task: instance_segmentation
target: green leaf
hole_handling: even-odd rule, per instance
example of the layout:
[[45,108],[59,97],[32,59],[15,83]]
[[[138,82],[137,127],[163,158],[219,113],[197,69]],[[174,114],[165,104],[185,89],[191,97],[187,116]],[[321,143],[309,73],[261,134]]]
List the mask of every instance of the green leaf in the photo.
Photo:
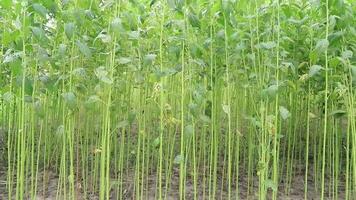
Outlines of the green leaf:
[[86,75],[86,70],[84,68],[78,67],[80,68],[77,68],[72,71],[73,75],[74,75],[79,78],[84,78]]
[[201,120],[205,123],[210,123],[211,121],[209,117],[209,116],[202,114],[199,116],[200,120]]
[[318,52],[316,50],[312,50],[309,54],[309,58],[311,62],[312,63],[316,63],[316,62],[318,59]]
[[259,161],[257,164],[257,169],[256,167],[257,173],[257,175],[260,176],[262,175],[260,174],[266,170],[266,163],[262,161]]
[[194,127],[192,125],[188,125],[184,128],[185,134],[185,135],[189,137],[193,135],[194,133]]
[[92,56],[91,50],[89,48],[86,43],[82,42],[78,40],[76,43],[81,53],[88,58]]
[[273,180],[269,179],[268,179],[264,181],[266,182],[265,183],[266,187],[272,189],[273,191],[277,191],[277,184],[275,184]]
[[285,120],[291,116],[290,112],[284,107],[282,106],[279,107],[280,114],[283,120]]
[[320,70],[324,68],[319,65],[314,65],[310,67],[309,72],[309,77],[312,77],[318,74],[319,74]]
[[108,34],[101,33],[96,37],[102,40],[101,41],[104,43],[108,43],[111,42],[112,39],[110,35]]
[[227,114],[231,113],[230,112],[230,108],[229,105],[222,105],[223,111]]
[[261,122],[254,117],[246,117],[246,119],[250,121],[253,125],[257,127],[261,127],[262,126]]
[[[32,95],[33,93],[33,81],[26,77],[25,79],[24,86],[25,93],[28,95]],[[18,75],[16,78],[16,82],[18,86],[22,87],[22,84],[23,78],[22,74]]]
[[122,65],[130,63],[132,61],[131,58],[123,57],[122,57],[117,60],[119,64],[123,64]]
[[11,69],[12,74],[15,76],[22,74],[23,68],[21,60],[18,59],[16,60],[15,61],[10,63],[9,65]]
[[154,148],[158,148],[160,144],[160,138],[159,137],[155,138],[155,139],[152,143],[152,144]]
[[128,120],[124,120],[120,122],[119,122],[116,127],[118,129],[123,128],[129,125],[129,121]]
[[353,52],[349,50],[345,50],[347,51],[343,51],[341,55],[343,59],[347,60],[348,59],[352,58],[353,54]]
[[329,45],[329,41],[326,39],[322,39],[318,41],[315,48],[317,52],[321,53],[326,51]]
[[177,155],[174,159],[174,164],[179,164],[184,161],[184,156],[180,155]]
[[199,111],[198,109],[198,105],[195,103],[192,102],[188,104],[189,111],[191,112],[194,117],[196,117]]
[[128,120],[131,125],[136,118],[136,112],[132,111],[130,111],[128,116]]
[[168,5],[171,9],[175,9],[176,7],[176,1],[174,0],[167,0]]
[[140,38],[140,32],[138,31],[132,31],[128,33],[129,39],[136,40]]
[[41,102],[40,101],[36,101],[34,104],[35,114],[41,118],[44,118],[46,115],[45,110]]
[[109,77],[105,76],[103,77],[101,77],[100,80],[105,83],[108,84],[112,84],[113,82]]
[[314,113],[310,112],[309,111],[308,116],[309,118],[313,119],[317,117]]
[[221,5],[222,11],[226,14],[224,15],[229,15],[232,11],[233,6],[231,1],[229,0],[222,0]]
[[17,52],[11,53],[13,52],[9,49],[10,50],[7,50],[4,56],[3,62],[4,64],[13,62],[18,61],[22,54],[22,52]]
[[58,49],[58,55],[61,55],[59,56],[64,57],[66,53],[67,47],[65,44],[59,44]]
[[27,103],[33,103],[34,101],[34,97],[31,95],[25,95],[24,97],[24,101]]
[[45,75],[45,74],[39,77],[39,78],[41,82],[45,87],[48,91],[53,92],[55,91],[57,86],[56,81],[59,81],[55,78],[50,76],[51,75]]
[[92,95],[92,97],[91,95],[85,103],[88,104],[93,104],[99,102],[101,102],[102,101],[99,96],[95,95]]
[[2,95],[2,99],[7,103],[8,103],[12,102],[14,98],[14,94],[11,92],[6,92]]
[[352,66],[354,65],[350,66],[351,68],[352,77],[353,81],[356,81],[356,66]]
[[333,57],[335,58],[331,58],[329,62],[329,66],[333,68],[337,67],[340,63],[340,62],[344,62],[344,59],[343,59],[339,57]]
[[56,130],[56,135],[60,135],[59,136],[64,134],[65,129],[64,125],[59,125]]
[[188,19],[190,23],[193,27],[200,28],[200,23],[199,19],[194,13],[190,12],[188,15]]
[[31,29],[35,37],[38,41],[46,41],[49,39],[46,36],[45,32],[42,28],[36,27],[31,27]]
[[36,51],[36,55],[37,59],[39,62],[40,63],[44,63],[48,61],[49,61],[50,57],[49,59],[49,54],[46,49],[42,48],[41,46],[37,46],[35,49]]
[[0,3],[1,6],[6,9],[10,8],[12,4],[12,0],[1,0]]
[[111,29],[114,33],[114,34],[118,35],[123,32],[125,31],[125,30],[122,24],[122,20],[118,17],[114,19],[111,23]]
[[71,39],[73,37],[75,29],[75,24],[73,23],[66,23],[64,26],[64,30],[66,35],[68,39]]
[[277,94],[278,90],[278,86],[275,84],[274,84],[270,86],[269,87],[262,90],[262,94],[265,96],[268,96],[273,97]]
[[268,50],[276,47],[276,43],[273,41],[269,41],[267,42],[263,42],[255,46],[258,48],[266,49]]
[[170,8],[180,12],[182,11],[182,8],[184,4],[184,0],[167,0],[168,5]]
[[72,92],[66,92],[62,94],[62,96],[65,102],[69,107],[73,108],[76,104],[76,97],[74,93]]
[[99,80],[107,84],[111,84],[114,82],[111,80],[112,79],[108,77],[108,73],[105,68],[106,67],[100,66],[102,67],[99,67],[95,69],[95,73]]
[[43,17],[46,17],[46,15],[48,12],[48,10],[42,5],[38,3],[33,3],[35,4],[32,4],[33,9],[39,14]]
[[335,118],[339,118],[345,115],[346,114],[348,113],[344,110],[342,110],[338,109],[340,110],[335,110],[330,113],[329,115],[335,117]]
[[156,54],[148,54],[144,56],[144,60],[143,58],[145,64],[152,64],[156,57]]

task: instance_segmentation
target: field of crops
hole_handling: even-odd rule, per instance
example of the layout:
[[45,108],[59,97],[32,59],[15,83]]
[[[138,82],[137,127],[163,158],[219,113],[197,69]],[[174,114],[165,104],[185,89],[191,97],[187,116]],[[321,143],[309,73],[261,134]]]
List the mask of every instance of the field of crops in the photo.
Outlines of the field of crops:
[[355,200],[356,190],[356,2],[351,0],[108,0],[0,0],[0,200],[65,200],[178,199],[182,200],[219,199],[336,199]]

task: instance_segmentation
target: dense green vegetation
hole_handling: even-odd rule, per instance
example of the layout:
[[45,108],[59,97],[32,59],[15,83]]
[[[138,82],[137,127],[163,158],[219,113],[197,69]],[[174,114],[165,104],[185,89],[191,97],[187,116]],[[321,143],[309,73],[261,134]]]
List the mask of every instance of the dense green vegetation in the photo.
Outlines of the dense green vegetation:
[[[355,1],[331,0],[223,0],[219,1],[209,0],[65,0],[61,1],[41,0],[24,1],[0,0],[0,156],[0,166],[6,167],[6,182],[6,199],[34,199],[42,195],[39,191],[43,181],[42,171],[50,171],[58,175],[56,199],[91,199],[94,195],[100,199],[145,199],[149,197],[156,199],[170,199],[173,191],[179,194],[172,199],[280,199],[282,195],[289,196],[293,187],[303,187],[304,199],[354,199],[356,192],[356,61],[355,56],[356,44]],[[303,185],[294,186],[292,181],[302,175]],[[131,196],[127,196],[128,189],[132,191]]]

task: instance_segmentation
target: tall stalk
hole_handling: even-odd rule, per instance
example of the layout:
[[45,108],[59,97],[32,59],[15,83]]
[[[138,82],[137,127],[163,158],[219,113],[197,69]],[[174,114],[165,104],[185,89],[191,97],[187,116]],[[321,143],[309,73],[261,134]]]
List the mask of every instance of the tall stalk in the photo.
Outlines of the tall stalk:
[[[279,95],[277,92],[276,96],[275,105],[275,116],[274,126],[275,132],[273,136],[273,171],[272,175],[273,177],[272,179],[275,185],[278,185],[278,174],[279,148],[279,119],[278,121],[279,115]],[[280,73],[279,70],[280,66],[279,65],[280,43],[280,9],[279,0],[277,0],[277,34],[276,65],[276,81],[277,89],[279,86]],[[273,199],[276,200],[277,198],[278,190],[278,186],[273,191]]]
[[[328,115],[328,83],[328,72],[328,50],[326,49],[324,53],[325,59],[325,82],[324,101],[324,121],[323,136],[322,155],[322,161],[321,180],[321,194],[320,198],[324,200],[325,186],[325,165],[326,143],[327,139]],[[326,25],[325,40],[328,40],[329,32],[329,2],[330,1],[326,0],[325,4],[326,8]]]
[[[162,189],[163,185],[162,181],[163,165],[163,142],[164,124],[163,119],[164,121],[164,94],[163,89],[165,85],[165,80],[164,78],[160,78],[160,122],[159,149],[159,164],[158,171],[159,175],[158,179],[158,191],[159,189],[158,199],[162,200]],[[165,11],[164,4],[162,4],[163,8],[163,12],[161,17],[160,28],[159,50],[160,67],[160,71],[163,72],[163,31],[165,15]]]

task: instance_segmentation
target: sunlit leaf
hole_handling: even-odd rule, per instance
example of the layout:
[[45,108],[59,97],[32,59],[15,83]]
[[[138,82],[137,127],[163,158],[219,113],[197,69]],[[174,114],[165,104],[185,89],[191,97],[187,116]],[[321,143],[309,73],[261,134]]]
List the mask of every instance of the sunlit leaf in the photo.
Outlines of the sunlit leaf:
[[118,122],[117,126],[115,127],[119,129],[122,128],[123,128],[129,125],[129,121],[128,120],[125,120]]
[[118,35],[123,32],[125,31],[124,27],[123,27],[121,18],[118,17],[114,19],[111,23],[111,29],[114,33],[114,34]]
[[309,72],[309,77],[312,77],[320,73],[320,70],[324,69],[319,65],[314,65],[310,67]]
[[268,96],[273,97],[277,94],[278,90],[278,86],[276,84],[272,84],[274,85],[271,85],[263,90],[262,93],[263,95],[267,95]]
[[101,41],[104,43],[108,43],[111,42],[111,36],[107,34],[101,33],[96,37],[102,40]]
[[189,137],[193,135],[194,133],[194,127],[191,125],[187,125],[184,129],[184,131],[185,135]]
[[222,105],[223,110],[226,114],[230,114],[230,109],[229,105]]
[[72,92],[66,92],[62,94],[62,96],[64,100],[69,107],[74,107],[76,104],[76,97],[74,93]]
[[263,42],[255,46],[258,48],[267,49],[271,49],[276,47],[276,43],[274,41],[271,41],[267,42]]
[[123,57],[122,57],[118,59],[118,63],[121,64],[127,64],[131,62],[132,61],[131,58]]
[[176,164],[181,164],[179,163],[184,162],[184,156],[180,155],[177,155],[174,159],[173,163]]
[[342,55],[342,58],[346,60],[347,59],[348,59],[352,58],[353,54],[353,52],[349,50],[345,50],[347,51],[343,51],[341,55]]
[[55,134],[56,132],[56,135],[60,136],[64,134],[65,130],[65,129],[64,125],[59,125],[57,128]]
[[290,113],[285,107],[281,106],[279,108],[280,114],[283,120],[285,120],[290,117],[291,114]]
[[155,60],[156,56],[156,54],[148,54],[144,56],[144,61],[146,64],[150,64]]
[[14,98],[14,94],[11,92],[6,92],[2,95],[2,99],[7,103],[8,103],[12,102]]
[[140,32],[138,31],[132,31],[128,33],[129,37],[129,39],[131,39],[136,40],[140,38]]
[[327,49],[329,45],[329,41],[326,39],[322,39],[318,41],[315,47],[316,51],[320,53],[325,52]]
[[211,118],[210,120],[209,116],[203,114],[199,116],[200,120],[201,120],[205,123],[210,123],[211,122]]
[[268,179],[264,181],[266,182],[265,183],[266,187],[272,189],[273,191],[277,191],[278,186],[277,185],[273,180],[269,179]]
[[108,71],[104,68],[106,67],[100,66],[102,67],[99,67],[95,69],[95,73],[99,80],[107,84],[112,84],[113,82],[109,76]]
[[1,0],[0,3],[1,6],[7,9],[11,7],[12,3],[12,0]]
[[91,95],[93,96],[90,96],[86,102],[87,104],[91,104],[95,103],[100,102],[102,101],[99,96],[95,95]]

